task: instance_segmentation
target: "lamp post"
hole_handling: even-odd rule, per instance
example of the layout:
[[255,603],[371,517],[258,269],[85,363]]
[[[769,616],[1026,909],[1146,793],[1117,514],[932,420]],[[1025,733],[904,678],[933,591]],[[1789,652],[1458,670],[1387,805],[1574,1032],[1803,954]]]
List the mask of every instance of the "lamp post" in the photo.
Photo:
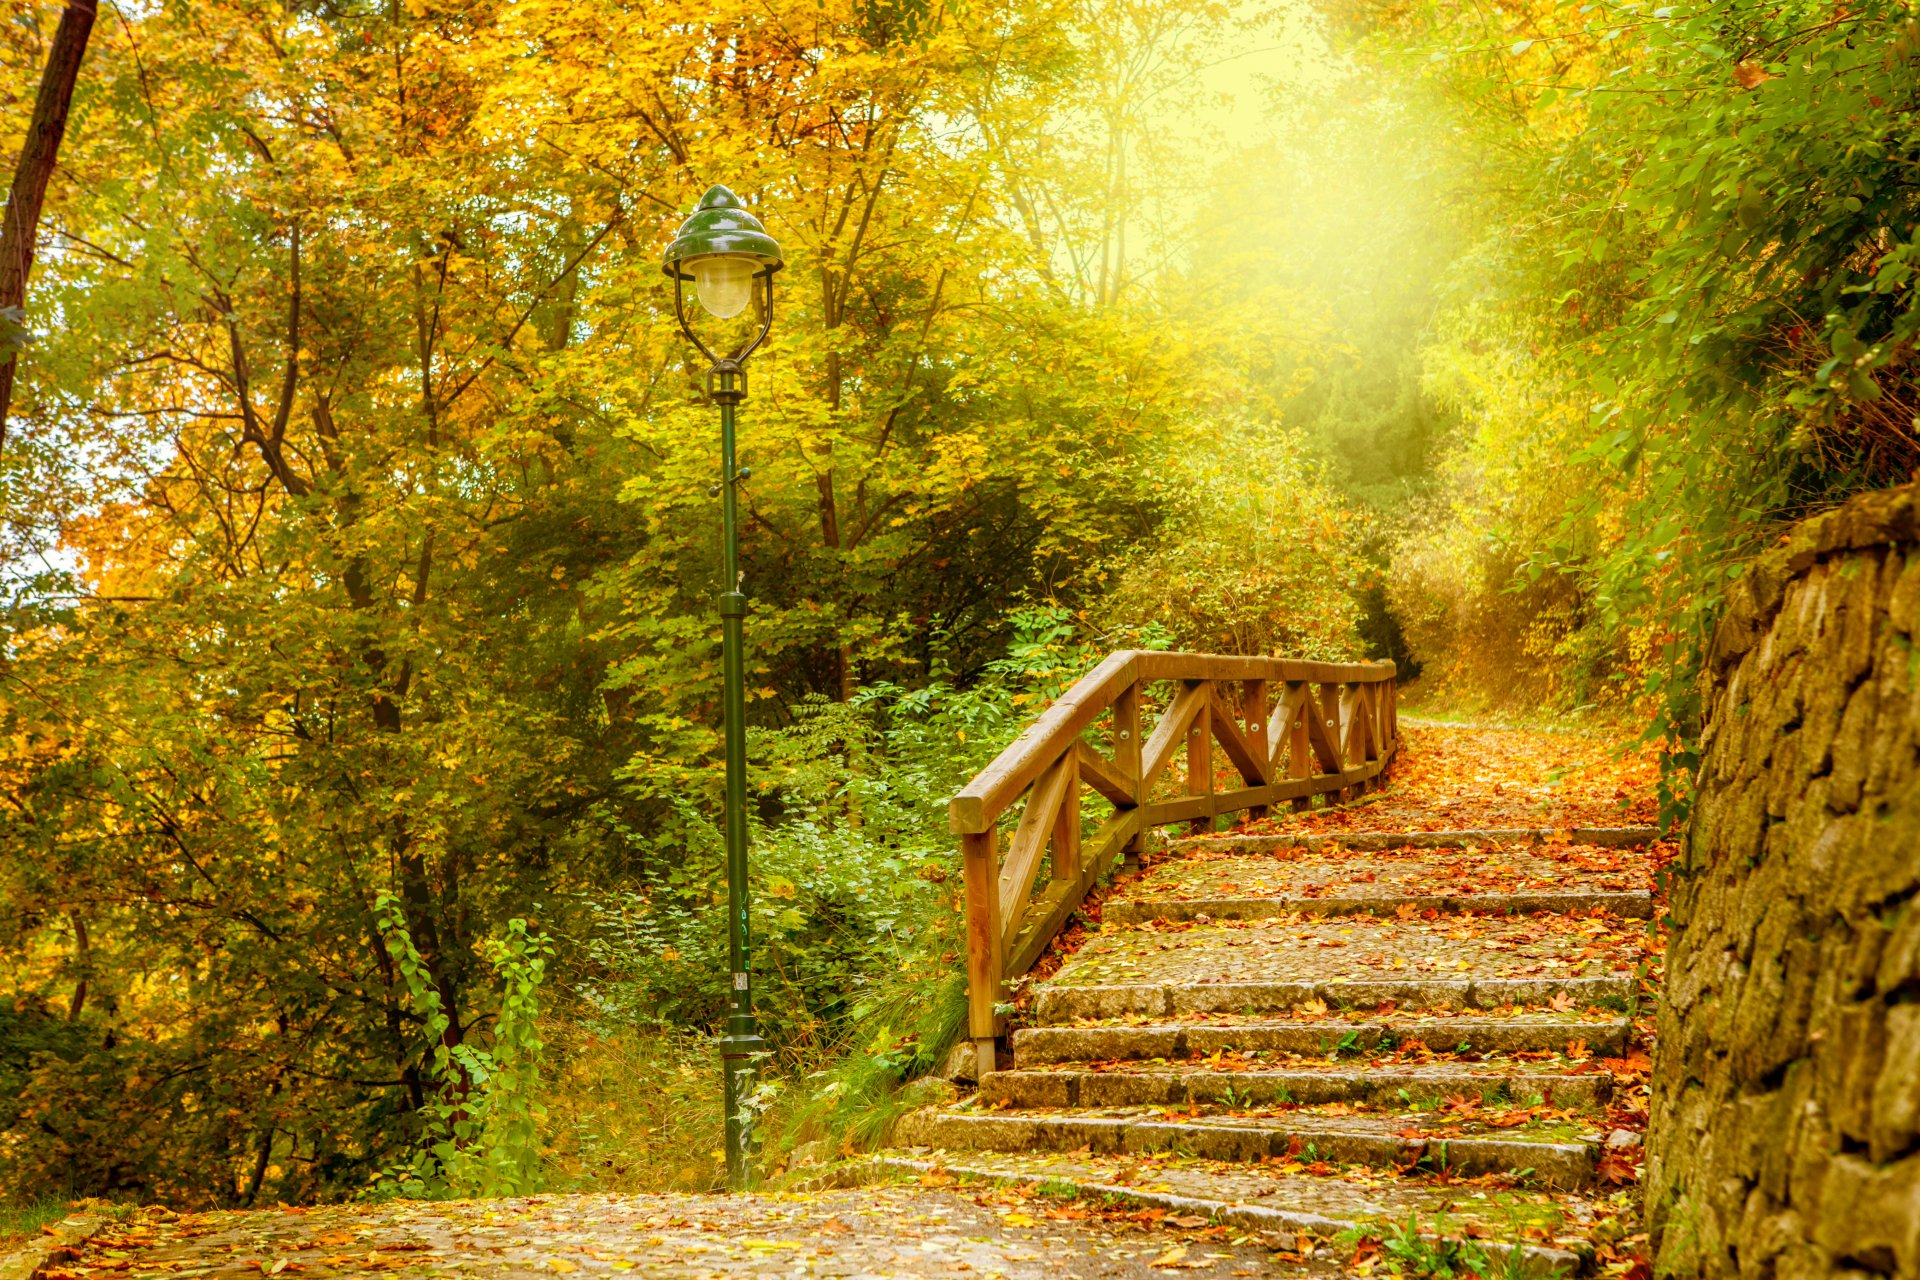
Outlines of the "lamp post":
[[[750,474],[735,462],[735,409],[746,396],[744,361],[766,339],[772,320],[772,277],[783,264],[778,244],[726,186],[711,186],[666,251],[662,269],[675,281],[675,315],[684,334],[710,363],[706,390],[720,410],[723,570],[719,609],[723,630],[723,707],[726,766],[725,825],[731,1002],[726,1034],[722,1041],[727,1174],[730,1187],[741,1191],[751,1184],[750,1122],[742,1110],[750,1094],[753,1059],[764,1050],[753,1009],[749,972],[750,936],[747,851],[743,625],[746,612],[737,546],[737,485]],[[730,320],[757,302],[758,330],[721,357],[696,334],[687,314],[684,285],[691,280],[700,306],[717,319]]]

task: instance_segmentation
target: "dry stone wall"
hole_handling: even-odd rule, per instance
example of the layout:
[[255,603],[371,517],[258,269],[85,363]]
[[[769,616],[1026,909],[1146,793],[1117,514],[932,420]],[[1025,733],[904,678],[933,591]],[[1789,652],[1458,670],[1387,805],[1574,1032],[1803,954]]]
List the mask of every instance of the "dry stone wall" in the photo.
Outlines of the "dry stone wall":
[[1920,809],[1920,505],[1911,486],[1867,495],[1798,527],[1739,581],[1711,648],[1701,785],[1685,850],[1672,870],[1672,934],[1658,1028],[1646,1186],[1659,1274],[1760,1277],[1920,1274]]

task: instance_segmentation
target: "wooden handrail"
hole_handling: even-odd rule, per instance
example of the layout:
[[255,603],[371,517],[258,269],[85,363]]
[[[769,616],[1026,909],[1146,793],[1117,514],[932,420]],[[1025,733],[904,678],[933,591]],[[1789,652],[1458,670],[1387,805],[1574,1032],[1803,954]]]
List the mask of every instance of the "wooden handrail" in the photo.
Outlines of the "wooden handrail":
[[[1094,884],[1153,827],[1185,821],[1205,830],[1220,813],[1248,810],[1256,817],[1282,801],[1305,809],[1318,794],[1337,804],[1381,780],[1397,748],[1396,667],[1391,663],[1327,663],[1294,659],[1123,650],[1110,655],[1042,713],[949,803],[950,827],[961,837],[966,902],[969,1027],[982,1073],[991,1070],[1006,983],[1029,970]],[[1082,829],[1082,788],[1089,788],[1113,811],[1089,837]],[[1142,716],[1154,685],[1170,685],[1160,718],[1143,739]],[[1220,791],[1215,766],[1215,745],[1241,785]],[[1003,859],[1000,850],[1001,826],[1024,795]],[[1086,738],[1090,730],[1104,737],[1107,754]],[[1047,886],[1035,893],[1044,859]],[[1185,769],[1172,769],[1184,746]]]

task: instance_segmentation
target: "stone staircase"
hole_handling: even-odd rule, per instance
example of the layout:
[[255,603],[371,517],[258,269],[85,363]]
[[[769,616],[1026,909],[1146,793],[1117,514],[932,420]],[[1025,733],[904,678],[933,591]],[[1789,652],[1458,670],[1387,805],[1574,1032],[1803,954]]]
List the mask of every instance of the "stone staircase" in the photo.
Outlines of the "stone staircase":
[[1650,981],[1652,900],[1644,829],[1211,838],[1178,842],[1144,868],[1117,877],[1082,945],[1023,991],[1007,1060],[963,1100],[908,1115],[884,1160],[895,1167],[1113,1195],[1249,1228],[1277,1230],[1309,1253],[1391,1233],[1468,1238],[1527,1272],[1581,1271],[1596,1245],[1637,1231],[1629,1183],[1638,1154],[1646,1057],[1634,1023]]

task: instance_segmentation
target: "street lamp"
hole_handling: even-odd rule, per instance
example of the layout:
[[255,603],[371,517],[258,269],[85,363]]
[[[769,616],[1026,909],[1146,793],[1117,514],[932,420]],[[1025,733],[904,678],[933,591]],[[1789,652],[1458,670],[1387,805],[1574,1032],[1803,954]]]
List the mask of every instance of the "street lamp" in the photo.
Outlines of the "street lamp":
[[[735,464],[735,410],[746,394],[744,361],[766,339],[772,319],[772,277],[783,265],[779,246],[727,186],[710,186],[665,253],[663,269],[675,282],[675,315],[684,334],[710,363],[706,390],[720,410],[722,465],[723,575],[719,606],[723,629],[723,696],[726,767],[725,816],[731,1003],[726,1036],[722,1039],[726,1157],[729,1186],[740,1191],[750,1186],[750,1123],[742,1109],[750,1093],[753,1061],[765,1049],[753,1010],[749,973],[750,928],[747,864],[743,625],[746,608],[738,562],[736,485],[750,474]],[[717,319],[730,320],[758,301],[757,333],[720,357],[696,334],[687,314],[684,285],[692,280],[700,306]]]

